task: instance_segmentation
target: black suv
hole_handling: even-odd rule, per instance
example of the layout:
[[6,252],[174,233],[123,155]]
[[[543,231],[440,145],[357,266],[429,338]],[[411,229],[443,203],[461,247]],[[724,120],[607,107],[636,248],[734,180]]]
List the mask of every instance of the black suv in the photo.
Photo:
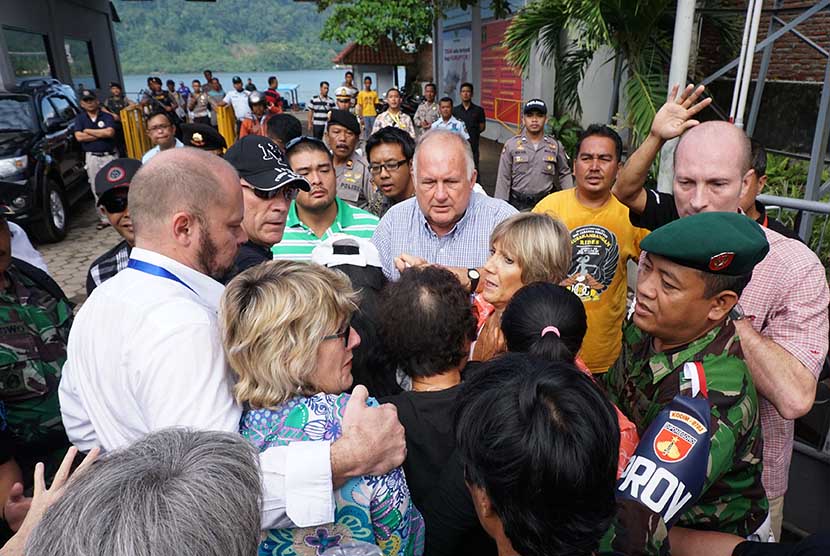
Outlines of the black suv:
[[74,118],[80,112],[73,89],[53,79],[41,78],[23,81],[12,91],[0,91],[0,202],[9,206],[11,219],[25,227],[41,242],[54,242],[62,240],[66,236],[69,214],[68,207],[90,192],[80,143],[74,138]]

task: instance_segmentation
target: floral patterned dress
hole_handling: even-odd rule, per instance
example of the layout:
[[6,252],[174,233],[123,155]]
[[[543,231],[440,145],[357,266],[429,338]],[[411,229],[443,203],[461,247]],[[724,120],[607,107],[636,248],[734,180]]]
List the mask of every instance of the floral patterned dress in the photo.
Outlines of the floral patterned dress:
[[[326,550],[351,540],[379,545],[385,556],[421,556],[424,546],[424,525],[422,516],[412,503],[403,470],[399,467],[380,477],[366,476],[349,480],[335,492],[335,519],[333,523],[312,527],[269,530],[259,549],[259,556],[323,556]],[[296,397],[279,405],[276,409],[247,410],[243,414],[240,425],[240,433],[261,452],[272,446],[283,446],[295,441],[337,440],[342,434],[342,422],[349,394],[336,395],[320,393],[310,397]],[[370,397],[368,404],[374,406],[378,403]]]

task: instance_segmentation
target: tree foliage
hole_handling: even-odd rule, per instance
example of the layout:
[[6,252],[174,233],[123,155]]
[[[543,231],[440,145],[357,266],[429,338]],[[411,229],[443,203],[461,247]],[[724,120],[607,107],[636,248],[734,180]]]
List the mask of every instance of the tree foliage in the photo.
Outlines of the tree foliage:
[[273,0],[254,2],[246,0],[225,0],[205,3],[180,0],[156,0],[149,2],[114,0],[121,22],[114,26],[124,73],[175,72],[194,71],[209,67],[215,71],[259,71],[327,68],[342,45],[320,39],[320,33],[328,14],[319,12],[313,5],[286,0]]
[[[646,136],[656,111],[665,101],[667,93],[667,72],[670,61],[674,22],[673,1],[665,0],[535,0],[518,11],[504,37],[509,62],[527,72],[534,61],[533,47],[537,47],[540,58],[553,65],[556,76],[555,113],[580,116],[582,111],[578,86],[599,49],[607,45],[614,51],[614,58],[608,63],[615,63],[626,79],[622,86],[627,105],[625,125],[633,129],[635,143]],[[734,31],[720,18],[712,18],[711,22],[725,39],[734,37]],[[707,0],[704,4],[710,7],[721,3],[716,0]]]

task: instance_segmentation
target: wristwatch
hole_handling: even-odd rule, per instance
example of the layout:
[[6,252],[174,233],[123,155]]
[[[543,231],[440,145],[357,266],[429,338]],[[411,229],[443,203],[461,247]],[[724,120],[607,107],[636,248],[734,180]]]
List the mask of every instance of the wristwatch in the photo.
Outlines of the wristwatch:
[[735,303],[737,304],[729,311],[729,316],[732,321],[739,321],[745,319],[745,315],[744,311],[739,303]]
[[467,276],[470,282],[470,294],[475,293],[480,280],[480,274],[478,270],[474,268],[469,268],[467,271]]

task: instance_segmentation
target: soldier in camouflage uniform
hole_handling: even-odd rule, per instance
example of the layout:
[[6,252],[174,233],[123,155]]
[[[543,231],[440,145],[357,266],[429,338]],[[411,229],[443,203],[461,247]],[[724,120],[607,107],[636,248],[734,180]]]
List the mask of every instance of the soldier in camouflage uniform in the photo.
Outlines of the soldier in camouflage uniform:
[[0,217],[0,399],[6,406],[8,428],[16,447],[16,459],[20,465],[25,481],[32,477],[34,465],[39,461],[46,463],[46,473],[49,477],[60,464],[69,444],[61,419],[58,396],[58,386],[66,356],[66,348],[73,317],[72,306],[59,287],[47,274],[23,261],[11,258],[9,229],[5,217]]
[[[762,229],[750,219],[737,213],[704,213],[681,219],[657,230],[640,244],[647,253],[638,278],[636,306],[632,322],[624,324],[622,353],[605,378],[609,396],[636,425],[641,437],[663,408],[678,396],[708,400],[709,422],[700,427],[701,436],[707,436],[708,453],[699,458],[703,488],[663,521],[660,508],[652,504],[651,511],[622,503],[615,525],[604,540],[603,553],[612,548],[627,554],[666,553],[668,528],[674,525],[693,529],[725,532],[746,537],[769,528],[767,500],[761,482],[762,441],[756,391],[743,357],[733,320],[742,317],[737,298],[750,279],[753,266],[764,258],[769,248]],[[670,433],[654,438],[649,446],[638,445],[638,452],[646,451],[659,468],[662,462],[677,463],[694,453],[695,439],[685,443]],[[648,491],[651,479],[643,472],[640,491]],[[680,476],[675,501],[683,498],[684,481]],[[621,492],[625,484],[625,473],[617,488]],[[669,423],[668,431],[678,430]]]

